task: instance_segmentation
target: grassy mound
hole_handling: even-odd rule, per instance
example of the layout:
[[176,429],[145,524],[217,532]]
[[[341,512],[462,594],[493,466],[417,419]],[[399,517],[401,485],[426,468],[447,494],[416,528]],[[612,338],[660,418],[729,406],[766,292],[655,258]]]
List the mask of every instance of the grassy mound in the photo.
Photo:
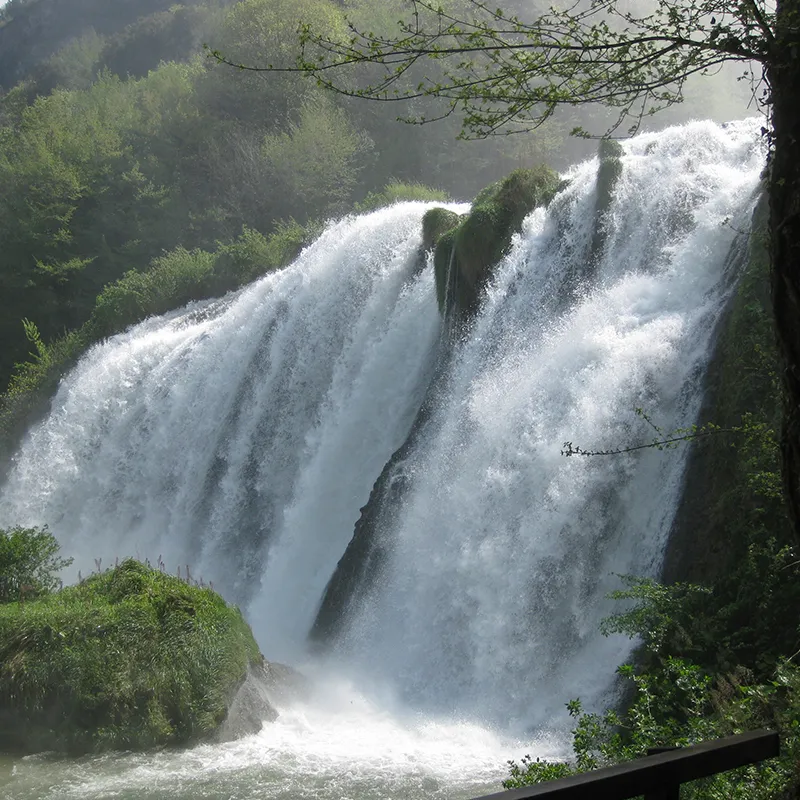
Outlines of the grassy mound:
[[262,662],[259,649],[238,608],[228,605],[212,590],[190,585],[130,559],[115,568],[35,601],[0,605],[0,750],[32,752],[58,750],[74,754],[112,749],[140,749],[193,742],[213,734],[225,719],[229,705],[251,666]]
[[438,300],[443,313],[453,310],[462,315],[469,315],[477,309],[480,291],[492,269],[508,250],[514,233],[518,231],[524,218],[536,207],[548,204],[562,184],[558,174],[544,166],[533,169],[517,169],[501,181],[486,188],[476,198],[470,212],[457,228],[441,236],[435,252],[435,268]]

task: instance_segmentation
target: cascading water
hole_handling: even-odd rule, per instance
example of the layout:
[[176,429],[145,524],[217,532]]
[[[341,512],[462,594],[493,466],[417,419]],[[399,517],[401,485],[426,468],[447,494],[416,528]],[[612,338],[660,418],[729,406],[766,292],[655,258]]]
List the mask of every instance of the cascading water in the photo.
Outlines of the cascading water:
[[665,431],[696,420],[712,329],[733,275],[724,269],[735,233],[726,220],[752,198],[762,160],[748,124],[721,130],[709,123],[636,138],[626,146],[625,170],[615,190],[607,244],[592,282],[570,300],[562,288],[580,268],[592,235],[595,163],[582,164],[570,176],[571,186],[549,209],[532,213],[513,251],[497,269],[479,320],[458,350],[441,403],[402,469],[410,488],[382,536],[391,542],[389,563],[350,622],[340,647],[348,663],[393,684],[405,704],[540,729],[563,717],[563,701],[577,693],[595,702],[609,686],[609,674],[625,658],[628,642],[598,636],[599,621],[610,612],[603,596],[620,585],[617,573],[655,575],[673,515],[683,467],[682,453],[647,452],[609,458],[562,457],[564,441],[603,451],[653,439],[653,430],[633,412],[640,407]]
[[[406,488],[379,535],[388,555],[378,576],[356,599],[318,670],[350,676],[368,696],[369,714],[335,713],[339,740],[349,719],[360,734],[390,709],[423,754],[427,720],[471,720],[437,729],[446,737],[487,724],[521,735],[561,728],[564,702],[578,695],[591,704],[605,699],[630,644],[597,633],[615,573],[656,575],[680,487],[684,455],[648,451],[609,458],[562,457],[564,441],[595,449],[615,448],[653,438],[639,408],[666,431],[695,421],[714,325],[735,278],[729,254],[755,198],[763,157],[757,120],[723,126],[699,122],[628,141],[606,226],[605,247],[587,279],[580,279],[592,238],[597,161],[572,169],[567,187],[548,208],[532,213],[490,282],[481,311],[438,373],[434,368],[447,339],[441,335],[430,264],[418,271],[423,205],[404,204],[332,225],[292,266],[234,295],[146,322],[92,349],[62,383],[49,416],[26,436],[0,496],[0,525],[48,523],[83,570],[128,554],[190,568],[244,606],[268,659],[307,660],[306,638],[325,589],[352,535],[354,523],[385,463],[403,442],[433,378],[435,401],[402,466]],[[466,784],[488,778],[484,756],[503,748],[461,744],[446,757],[475,759],[459,773]],[[266,750],[299,721],[288,712],[257,739]],[[291,739],[298,754],[324,728],[307,708],[306,738]],[[405,759],[388,760],[372,770],[410,769]],[[352,771],[363,752],[353,739]]]
[[50,417],[30,434],[0,502],[0,519],[24,522],[47,521],[85,572],[97,557],[104,564],[129,554],[163,560],[173,571],[186,565],[238,602],[245,603],[258,586],[264,557],[276,558],[285,529],[290,529],[304,557],[281,568],[279,601],[292,615],[290,636],[301,642],[314,613],[316,600],[348,540],[360,505],[366,501],[375,475],[405,436],[424,390],[438,336],[438,318],[430,273],[412,276],[419,239],[419,208],[406,206],[334,225],[291,269],[269,276],[237,295],[149,321],[94,348],[60,386]]

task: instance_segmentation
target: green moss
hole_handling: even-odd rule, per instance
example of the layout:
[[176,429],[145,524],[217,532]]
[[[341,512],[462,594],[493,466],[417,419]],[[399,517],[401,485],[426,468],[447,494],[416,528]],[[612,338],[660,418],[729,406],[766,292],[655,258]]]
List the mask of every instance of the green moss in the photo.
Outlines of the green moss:
[[738,287],[719,326],[714,355],[708,369],[702,419],[737,432],[707,437],[693,445],[684,482],[684,489],[666,554],[664,574],[665,581],[686,581],[715,586],[710,605],[723,632],[714,643],[717,654],[731,650],[730,662],[761,666],[766,674],[774,667],[776,643],[796,640],[796,624],[784,611],[800,602],[792,535],[782,490],[778,436],[781,418],[781,396],[778,376],[779,362],[771,310],[766,224],[768,211],[765,197],[754,212],[748,249]]
[[117,567],[34,602],[0,605],[0,750],[28,751],[55,750],[78,753],[112,749],[139,749],[192,742],[213,734],[224,720],[232,698],[245,677],[249,666],[263,661],[255,641],[238,608],[229,606],[210,589],[194,586],[129,559]]
[[427,251],[435,247],[443,235],[456,227],[459,223],[461,216],[454,212],[444,208],[436,207],[427,211],[423,217],[422,224],[422,248]]
[[454,264],[455,260],[454,254],[456,229],[452,229],[442,235],[437,244],[434,255],[434,267],[437,301],[440,309],[444,315],[446,307],[451,307],[453,302],[453,294],[456,283],[457,269]]
[[[492,269],[507,251],[514,233],[518,231],[524,218],[536,207],[547,204],[563,185],[559,176],[544,165],[534,169],[521,169],[513,172],[503,180],[484,189],[477,196],[470,212],[451,237],[443,236],[437,246],[435,261],[437,292],[443,313],[450,311],[443,306],[445,295],[458,314],[469,315],[476,310],[480,292]],[[449,285],[453,292],[444,292],[443,288]],[[454,251],[454,256],[451,269],[451,255]]]

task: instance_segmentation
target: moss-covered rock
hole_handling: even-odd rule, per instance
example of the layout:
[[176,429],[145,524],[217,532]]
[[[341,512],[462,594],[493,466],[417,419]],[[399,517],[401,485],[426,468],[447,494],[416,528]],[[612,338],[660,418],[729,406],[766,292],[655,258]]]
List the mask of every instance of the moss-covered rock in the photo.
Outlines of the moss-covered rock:
[[745,262],[737,288],[719,325],[715,351],[706,376],[706,397],[700,417],[724,428],[739,428],[738,433],[710,436],[695,443],[689,460],[681,500],[665,558],[664,580],[710,583],[732,574],[738,561],[747,558],[750,539],[774,537],[779,544],[792,542],[787,513],[780,488],[780,456],[776,441],[782,413],[778,376],[779,365],[771,309],[766,225],[768,209],[765,196],[754,213]]
[[422,248],[426,251],[435,247],[443,235],[457,227],[461,219],[461,215],[447,209],[440,207],[435,207],[427,211],[423,217],[422,224]]
[[456,264],[456,227],[441,235],[434,251],[434,273],[438,306],[443,316],[447,316],[455,307],[454,295],[457,282],[458,272]]
[[395,545],[392,521],[413,485],[413,477],[407,465],[412,453],[429,435],[428,423],[440,401],[442,381],[447,379],[452,349],[442,349],[424,397],[406,439],[387,461],[373,486],[366,504],[362,507],[351,538],[327,585],[309,636],[310,640],[320,647],[329,646],[345,630],[351,615],[381,580],[388,558]]
[[518,169],[502,180],[484,189],[476,198],[470,212],[457,228],[441,236],[436,248],[435,263],[437,290],[440,308],[445,315],[453,311],[460,316],[469,316],[477,309],[480,293],[493,268],[507,251],[514,233],[518,231],[524,218],[536,207],[547,204],[561,187],[561,181],[557,173],[544,166],[533,169]]
[[214,735],[226,717],[230,704],[250,670],[264,662],[257,645],[238,608],[228,605],[212,589],[195,586],[129,559],[117,567],[36,601],[0,605],[0,750],[30,752],[56,750],[73,754],[112,749],[139,749],[188,743]]
[[341,633],[354,607],[376,585],[383,571],[392,545],[389,536],[392,529],[389,520],[399,506],[409,483],[402,466],[418,440],[422,426],[428,415],[423,406],[405,443],[393,453],[373,486],[367,503],[360,510],[360,516],[355,525],[353,535],[326,588],[309,636],[310,640],[321,645],[328,645]]
[[622,163],[621,159],[624,153],[622,146],[616,140],[604,139],[599,142],[598,153],[599,162],[596,187],[596,199],[592,239],[589,259],[590,269],[593,270],[602,253],[607,237],[607,218],[617,184],[622,173]]

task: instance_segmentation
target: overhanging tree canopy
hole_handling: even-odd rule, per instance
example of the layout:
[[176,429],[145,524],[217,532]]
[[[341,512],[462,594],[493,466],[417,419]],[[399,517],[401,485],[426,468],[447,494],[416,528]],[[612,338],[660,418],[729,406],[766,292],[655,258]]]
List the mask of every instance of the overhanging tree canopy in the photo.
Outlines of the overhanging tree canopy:
[[[636,129],[642,118],[681,100],[684,83],[691,75],[711,73],[730,60],[767,63],[774,40],[775,10],[758,0],[708,0],[696,4],[657,0],[644,11],[633,11],[633,4],[618,0],[577,1],[562,9],[551,7],[530,22],[476,0],[467,0],[467,13],[453,12],[430,0],[409,0],[409,19],[398,23],[398,35],[389,37],[351,27],[349,37],[336,38],[318,32],[312,22],[300,26],[301,53],[296,64],[234,65],[244,69],[275,71],[301,71],[313,75],[321,85],[345,95],[386,102],[409,101],[432,96],[445,102],[443,113],[464,112],[463,136],[480,137],[536,128],[561,105],[603,104],[619,110],[611,129],[615,131],[627,121],[626,133]],[[366,64],[379,67],[377,77],[366,85],[358,83],[351,67]],[[422,61],[437,60],[436,78],[414,78]],[[423,116],[410,116],[407,121],[430,122]],[[223,54],[213,52],[219,60],[232,64]]]

